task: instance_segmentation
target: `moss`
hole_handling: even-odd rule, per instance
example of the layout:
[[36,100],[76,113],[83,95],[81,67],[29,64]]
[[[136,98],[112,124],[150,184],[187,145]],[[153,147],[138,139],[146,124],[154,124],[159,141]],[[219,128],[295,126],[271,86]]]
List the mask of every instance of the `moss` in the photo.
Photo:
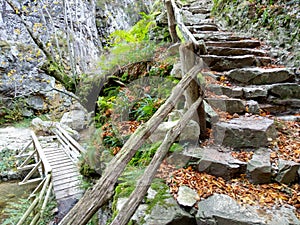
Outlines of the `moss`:
[[168,205],[165,200],[170,198],[171,197],[169,193],[169,187],[168,187],[163,179],[155,178],[152,183],[151,186],[151,188],[157,192],[154,198],[155,199],[146,199],[146,203],[148,204],[148,207],[146,211],[147,214],[150,214],[153,208],[157,205],[164,205],[164,206]]

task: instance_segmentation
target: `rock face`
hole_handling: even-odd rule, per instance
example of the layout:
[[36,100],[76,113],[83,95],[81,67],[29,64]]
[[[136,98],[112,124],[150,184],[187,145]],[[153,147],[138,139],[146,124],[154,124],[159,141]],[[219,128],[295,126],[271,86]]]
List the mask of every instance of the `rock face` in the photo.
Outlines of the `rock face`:
[[293,212],[293,208],[289,208],[283,207],[278,210],[269,211],[261,212],[263,210],[258,210],[258,208],[253,206],[249,206],[245,207],[240,205],[234,200],[227,195],[219,194],[215,194],[208,198],[199,202],[198,205],[199,210],[196,216],[197,224],[200,225],[208,225],[206,224],[215,225],[263,225],[267,224],[274,225],[279,225],[300,224],[300,222],[294,214]]
[[268,138],[275,139],[276,133],[274,125],[274,121],[270,119],[258,116],[254,116],[248,117],[244,116],[237,118],[233,119],[227,122],[218,122],[215,126],[213,132],[214,139],[216,144],[228,146],[235,148],[244,147],[263,147],[268,145]]

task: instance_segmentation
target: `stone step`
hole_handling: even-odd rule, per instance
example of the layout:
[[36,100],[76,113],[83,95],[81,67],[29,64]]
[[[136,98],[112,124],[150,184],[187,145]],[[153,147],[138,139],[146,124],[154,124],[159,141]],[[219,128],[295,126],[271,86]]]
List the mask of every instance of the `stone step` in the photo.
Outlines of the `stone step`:
[[200,6],[201,7],[197,6],[191,6],[189,7],[186,6],[182,7],[182,10],[185,10],[191,12],[193,14],[210,14],[211,10],[208,9]]
[[203,23],[208,19],[210,18],[210,15],[208,14],[193,14],[192,12],[188,11],[182,11],[183,17],[183,22],[186,26],[190,26],[197,25]]
[[239,118],[235,118],[231,120],[223,122],[219,122],[214,125],[213,130],[213,136],[215,144],[226,146],[234,148],[254,148],[265,147],[269,145],[269,141],[276,139],[276,131],[274,121],[268,118],[259,116],[240,116]]
[[241,48],[234,48],[224,47],[220,47],[208,46],[207,49],[208,54],[213,55],[224,56],[228,56],[247,55],[264,56],[268,56],[267,52],[262,50],[257,49]]
[[259,66],[265,66],[269,65],[272,61],[272,59],[268,57],[263,57],[251,55],[235,56],[226,56],[206,55],[201,55],[200,57],[202,58],[204,62],[211,70],[216,71],[225,71],[232,70],[236,68],[254,67]]
[[207,47],[208,46],[221,47],[239,48],[256,48],[261,46],[261,42],[257,40],[249,39],[245,39],[247,40],[229,41],[208,41],[205,43]]
[[211,107],[212,107],[219,110],[230,113],[230,114],[239,113],[244,113],[246,110],[246,101],[240,100],[242,99],[228,98],[223,98],[219,97],[221,98],[207,98],[205,99]]
[[235,41],[246,40],[250,40],[251,38],[247,36],[243,36],[241,35],[237,36],[235,35],[231,32],[217,31],[219,32],[213,31],[203,31],[200,33],[197,32],[197,26],[190,26],[189,29],[196,39],[196,40],[215,41]]
[[211,31],[219,31],[219,27],[216,24],[212,23],[202,23],[204,24],[193,25],[195,26],[190,26],[186,27],[191,31],[191,33],[195,34],[200,33],[201,35],[204,30],[204,32]]
[[[295,80],[295,75],[289,70],[285,68],[266,68],[268,69],[262,68],[257,67],[255,68],[244,68],[234,69],[232,70],[227,72],[226,74],[229,78],[238,83],[246,84],[251,85],[257,85],[270,84],[286,82],[293,81]],[[238,66],[235,67],[238,68]],[[250,59],[249,62],[250,64]]]

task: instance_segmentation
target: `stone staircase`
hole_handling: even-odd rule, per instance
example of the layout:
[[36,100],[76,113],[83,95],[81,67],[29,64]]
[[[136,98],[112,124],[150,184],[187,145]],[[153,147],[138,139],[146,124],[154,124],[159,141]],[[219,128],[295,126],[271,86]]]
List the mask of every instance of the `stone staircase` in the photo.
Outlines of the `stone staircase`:
[[[181,7],[184,23],[199,43],[203,43],[206,47],[205,53],[196,53],[205,63],[208,69],[203,73],[206,77],[206,89],[207,113],[209,105],[218,113],[208,113],[208,117],[215,117],[210,121],[215,121],[212,125],[212,133],[213,145],[195,149],[188,150],[185,154],[198,160],[198,171],[230,179],[244,173],[255,183],[267,183],[276,181],[288,184],[299,180],[300,164],[292,161],[279,159],[275,163],[270,161],[270,154],[277,150],[270,147],[270,143],[276,138],[275,119],[300,120],[300,94],[299,78],[292,68],[287,68],[283,65],[275,64],[276,59],[270,57],[266,46],[254,38],[241,34],[230,32],[218,25],[211,17],[210,11],[212,6],[212,1],[190,1]],[[255,153],[252,158],[247,164],[232,157],[234,151],[239,152],[243,151]],[[222,115],[221,111],[230,114],[229,118],[215,118],[217,114]]]

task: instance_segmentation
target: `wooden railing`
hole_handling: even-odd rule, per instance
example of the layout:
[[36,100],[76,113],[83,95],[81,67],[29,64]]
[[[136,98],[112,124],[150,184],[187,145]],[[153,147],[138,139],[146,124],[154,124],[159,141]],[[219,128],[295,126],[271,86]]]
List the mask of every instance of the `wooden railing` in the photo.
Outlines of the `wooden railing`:
[[[28,221],[31,215],[34,217],[31,220],[30,225],[35,225],[42,218],[51,194],[53,185],[52,182],[52,168],[48,162],[39,142],[34,132],[31,132],[31,137],[32,139],[20,153],[17,157],[21,159],[26,157],[22,164],[17,169],[23,171],[30,170],[26,177],[18,185],[23,185],[31,183],[40,182],[35,189],[31,194],[29,198],[33,200],[31,204],[17,224],[17,225],[21,225]],[[28,152],[29,148],[33,144],[33,150]],[[36,178],[33,176],[38,176]]]
[[77,163],[79,158],[81,155],[81,154],[85,153],[85,149],[74,139],[70,136],[66,130],[65,130],[57,123],[53,129],[52,130],[53,133],[57,135],[58,140],[64,148],[65,151],[68,156],[72,159],[74,163]]

